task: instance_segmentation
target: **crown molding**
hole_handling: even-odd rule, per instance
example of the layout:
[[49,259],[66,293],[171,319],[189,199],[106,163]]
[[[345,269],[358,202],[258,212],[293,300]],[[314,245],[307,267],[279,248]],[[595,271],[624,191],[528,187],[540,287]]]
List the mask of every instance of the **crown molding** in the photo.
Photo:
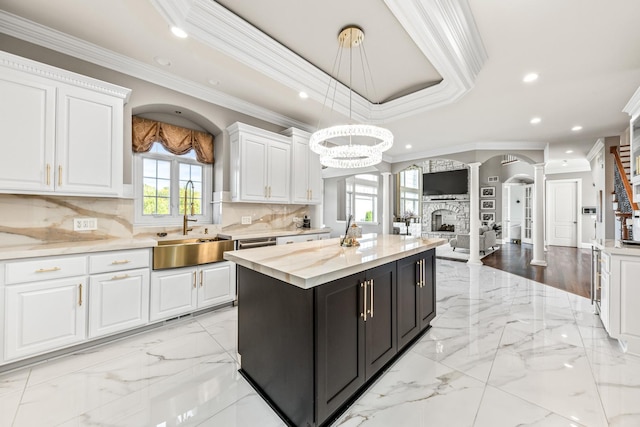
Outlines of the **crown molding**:
[[83,40],[44,26],[4,11],[0,10],[0,32],[11,36],[121,73],[122,73],[226,108],[284,127],[294,127],[307,130],[312,130],[309,125],[298,121],[217,90],[176,76],[170,73],[147,64],[119,54]]
[[70,85],[77,87],[81,87],[95,92],[104,94],[123,99],[125,103],[128,101],[131,90],[126,88],[69,71],[38,62],[6,52],[0,50],[0,67],[9,70],[14,70]]
[[605,147],[605,143],[604,138],[599,138],[594,144],[590,150],[587,154],[586,159],[590,162],[600,154],[601,154]]
[[410,153],[389,157],[389,162],[394,163],[409,161],[417,161],[420,159],[428,159],[436,157],[472,151],[498,151],[504,153],[509,153],[533,150],[543,150],[547,143],[534,141],[528,142],[488,142],[476,142],[450,146],[440,147],[429,150],[416,153]]
[[[442,83],[381,104],[373,104],[358,94],[352,94],[351,112],[354,119],[366,123],[382,123],[410,116],[455,102],[472,88],[476,77],[487,57],[467,0],[384,0],[386,4],[412,39],[443,77]],[[314,100],[322,103],[331,77],[215,2],[208,0],[152,0],[152,4],[169,25],[179,25],[194,38],[296,91],[304,88]],[[201,84],[177,77],[170,73],[152,66],[6,12],[0,10],[0,32],[145,81],[180,92],[283,127],[295,127],[310,131],[314,130],[308,125]],[[338,83],[334,111],[349,115],[349,88]]]
[[640,112],[640,87],[635,92],[622,111],[628,113],[633,121],[636,118]]
[[[487,56],[469,6],[467,0],[384,0],[387,6],[420,49],[443,77],[443,81],[439,84],[381,104],[373,104],[357,93],[352,94],[350,110],[349,103],[349,88],[341,83],[337,83],[334,110],[345,115],[351,114],[358,121],[369,123],[382,123],[416,114],[454,102],[470,90]],[[324,102],[326,90],[332,78],[327,74],[214,1],[204,0],[153,0],[153,4],[168,23],[181,23],[182,27],[191,37],[296,91],[303,88],[314,101]]]

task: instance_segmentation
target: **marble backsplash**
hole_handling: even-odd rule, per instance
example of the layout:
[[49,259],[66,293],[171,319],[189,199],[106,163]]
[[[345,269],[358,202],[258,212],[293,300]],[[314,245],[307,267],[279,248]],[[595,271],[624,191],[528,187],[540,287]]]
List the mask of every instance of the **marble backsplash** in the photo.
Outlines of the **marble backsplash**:
[[[131,238],[133,234],[132,220],[133,216],[133,200],[123,199],[76,197],[32,195],[8,195],[0,195],[0,246],[9,246],[27,244],[91,241],[97,240],[123,238]],[[73,219],[78,217],[97,218],[97,229],[90,231],[73,231]]]
[[[133,225],[134,211],[134,200],[124,199],[29,195],[0,195],[0,246],[4,247],[17,245],[91,241],[107,239],[125,239],[135,237],[156,237],[158,232],[170,235],[180,235],[182,231],[181,226],[137,227]],[[305,205],[286,205],[251,203],[213,202],[215,224],[192,223],[193,230],[192,234],[204,234],[206,229],[208,233],[214,235],[221,232],[250,232],[276,230],[296,230],[295,218],[301,218],[309,214],[309,207]],[[73,219],[79,217],[97,218],[98,230],[86,231],[73,231]],[[243,217],[251,217],[251,225],[241,223]]]

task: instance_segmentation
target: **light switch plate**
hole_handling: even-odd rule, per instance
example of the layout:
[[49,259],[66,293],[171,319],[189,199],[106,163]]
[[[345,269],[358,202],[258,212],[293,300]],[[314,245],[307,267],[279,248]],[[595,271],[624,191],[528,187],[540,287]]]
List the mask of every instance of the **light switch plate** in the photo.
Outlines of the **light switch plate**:
[[241,220],[241,224],[246,225],[250,225],[252,222],[252,217],[250,216],[242,216]]
[[88,231],[97,229],[97,218],[74,218],[73,223],[74,231]]

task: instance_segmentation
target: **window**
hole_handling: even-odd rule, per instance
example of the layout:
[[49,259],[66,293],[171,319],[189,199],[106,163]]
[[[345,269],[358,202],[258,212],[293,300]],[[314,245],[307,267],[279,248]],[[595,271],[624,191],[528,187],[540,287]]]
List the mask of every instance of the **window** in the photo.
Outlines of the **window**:
[[377,222],[379,176],[370,174],[360,174],[346,180],[346,215],[353,214],[353,220],[359,222]]
[[412,168],[399,172],[399,186],[398,190],[399,194],[399,200],[398,213],[399,217],[404,217],[411,212],[412,216],[418,216],[420,207],[420,186],[421,170],[417,168]]
[[[202,164],[197,161],[193,150],[183,155],[175,155],[167,151],[161,144],[156,142],[148,153],[135,154],[136,170],[136,191],[135,216],[137,224],[152,225],[171,225],[180,223],[185,211],[185,189],[189,186],[186,196],[186,202],[187,214],[205,223],[211,222],[209,206],[211,189],[211,165]],[[193,183],[193,192],[190,188]]]

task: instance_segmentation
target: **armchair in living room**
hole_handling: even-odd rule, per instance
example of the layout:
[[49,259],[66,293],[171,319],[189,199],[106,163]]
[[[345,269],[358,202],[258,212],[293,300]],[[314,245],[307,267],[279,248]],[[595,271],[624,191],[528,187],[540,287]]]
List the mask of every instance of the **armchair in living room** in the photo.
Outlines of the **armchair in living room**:
[[[492,248],[497,244],[496,236],[496,232],[488,226],[484,226],[479,228],[479,249],[484,255],[487,249]],[[461,248],[470,249],[470,234],[459,234],[448,242],[455,252],[456,247]]]

